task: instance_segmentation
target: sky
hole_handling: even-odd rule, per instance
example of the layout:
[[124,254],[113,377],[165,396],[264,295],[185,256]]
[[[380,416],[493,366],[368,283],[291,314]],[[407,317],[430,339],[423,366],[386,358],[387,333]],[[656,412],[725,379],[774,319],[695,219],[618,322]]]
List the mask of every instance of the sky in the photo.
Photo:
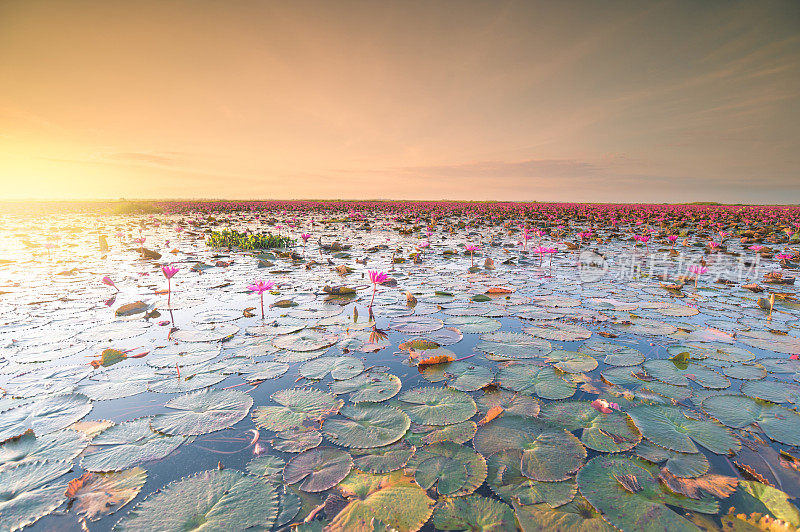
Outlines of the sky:
[[800,203],[800,2],[763,0],[569,1],[355,1],[53,0],[0,0],[0,199],[211,198],[240,199],[420,199],[615,202],[683,202]]

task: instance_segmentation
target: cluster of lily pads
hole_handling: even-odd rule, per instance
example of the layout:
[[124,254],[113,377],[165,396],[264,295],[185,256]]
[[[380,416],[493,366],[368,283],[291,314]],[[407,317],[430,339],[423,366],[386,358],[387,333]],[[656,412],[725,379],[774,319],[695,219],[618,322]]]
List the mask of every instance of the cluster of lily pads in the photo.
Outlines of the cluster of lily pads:
[[[161,204],[162,215],[91,215],[86,212],[0,215],[14,236],[0,243],[0,388],[0,530],[36,529],[143,530],[471,530],[504,531],[796,530],[800,522],[795,500],[800,494],[800,305],[788,280],[793,278],[798,209],[488,204],[281,203]],[[766,266],[752,278],[679,282],[686,263],[709,261],[711,252],[751,258],[755,244]],[[233,235],[258,235],[276,223],[309,243],[300,250],[248,253],[249,245],[230,245]],[[665,274],[654,277],[617,259],[623,252],[644,264],[649,255],[634,243],[667,253]],[[534,253],[534,245],[554,251],[551,266]],[[722,231],[723,250],[708,247],[709,234]],[[247,289],[265,278],[275,285],[257,295]],[[161,266],[177,266],[168,286]],[[281,242],[280,249],[297,245],[287,235]],[[158,253],[143,253],[144,242]]]
[[241,232],[234,230],[224,229],[220,231],[212,231],[207,238],[207,245],[212,248],[237,248],[243,250],[256,250],[278,248],[287,248],[294,244],[295,240],[289,237],[270,233],[260,234]]

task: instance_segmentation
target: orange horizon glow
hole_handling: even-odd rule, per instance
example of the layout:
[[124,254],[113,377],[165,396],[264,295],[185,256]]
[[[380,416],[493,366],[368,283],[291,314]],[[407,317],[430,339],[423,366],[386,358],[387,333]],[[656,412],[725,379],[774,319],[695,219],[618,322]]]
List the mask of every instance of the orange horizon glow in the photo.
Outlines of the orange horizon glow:
[[544,201],[800,203],[800,31],[800,4],[788,1],[749,3],[667,1],[655,3],[535,2],[362,2],[346,1],[124,2],[115,0],[62,2],[31,0],[0,3],[0,200],[43,199],[270,199],[371,198]]

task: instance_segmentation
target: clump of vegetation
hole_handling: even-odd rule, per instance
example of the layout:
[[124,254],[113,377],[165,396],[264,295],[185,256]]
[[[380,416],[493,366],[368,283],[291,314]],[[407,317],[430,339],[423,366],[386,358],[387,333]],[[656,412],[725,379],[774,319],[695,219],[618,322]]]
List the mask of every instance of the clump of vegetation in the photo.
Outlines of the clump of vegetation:
[[212,231],[207,240],[207,246],[215,248],[237,248],[245,250],[252,250],[278,248],[286,248],[295,244],[296,240],[292,239],[287,236],[274,235],[270,233],[262,234],[255,234],[230,230],[223,230],[221,231]]

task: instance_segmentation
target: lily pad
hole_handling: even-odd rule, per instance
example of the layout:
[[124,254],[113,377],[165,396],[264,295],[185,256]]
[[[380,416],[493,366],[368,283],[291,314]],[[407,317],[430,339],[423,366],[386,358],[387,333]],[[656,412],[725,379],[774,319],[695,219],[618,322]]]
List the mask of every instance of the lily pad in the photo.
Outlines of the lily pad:
[[794,411],[778,405],[757,400],[742,395],[720,395],[706,398],[701,405],[705,412],[730,427],[740,429],[756,423],[770,439],[789,445],[800,445],[800,414]]
[[466,393],[450,388],[438,388],[428,387],[426,388],[419,388],[405,392],[400,397],[400,406],[414,423],[425,425],[449,425],[468,420],[476,413],[477,409],[474,400]]
[[71,469],[70,462],[57,461],[53,462],[31,462],[23,463],[4,469],[0,473],[0,529],[13,531],[34,523],[60,506],[65,499],[64,492],[67,482],[52,484]]
[[554,368],[549,366],[540,366],[524,363],[513,363],[501,368],[496,377],[502,387],[512,391],[533,394],[544,399],[559,400],[571,397],[575,393],[577,386],[573,383],[568,381],[558,374]]
[[166,407],[178,411],[175,413],[163,414],[155,417],[152,423],[153,428],[165,434],[190,436],[204,434],[224,429],[232,426],[243,419],[252,407],[253,401],[252,397],[245,393],[235,390],[204,390],[174,398],[166,403]]
[[203,528],[210,530],[243,530],[251,527],[270,528],[275,521],[279,508],[278,492],[275,486],[259,477],[244,474],[238,471],[225,469],[204,471],[172,483],[151,495],[137,505],[115,526],[115,530],[128,531],[142,531],[175,530]]
[[350,401],[355,403],[364,401],[375,402],[382,402],[395,396],[401,389],[402,383],[398,377],[394,375],[380,371],[368,371],[346,380],[336,381],[332,383],[330,388],[333,393],[337,395],[349,393]]
[[447,385],[458,390],[469,392],[478,390],[491,383],[494,377],[493,373],[487,367],[463,361],[457,361],[448,363],[430,365],[422,371],[422,376],[427,380],[431,382],[439,382],[446,381]]
[[437,530],[466,530],[488,532],[513,532],[517,531],[514,513],[508,505],[497,500],[475,494],[464,497],[447,498],[440,501],[435,508],[432,521]]
[[430,517],[433,511],[434,500],[428,497],[425,491],[410,478],[397,471],[384,475],[375,475],[354,470],[336,489],[347,499],[348,503],[331,521],[326,529],[331,532],[345,532],[362,529],[366,524],[376,521],[399,532],[413,532],[419,529]]
[[415,480],[422,488],[429,489],[436,485],[437,492],[442,495],[457,496],[463,496],[474,492],[485,480],[487,473],[486,461],[482,456],[471,449],[453,442],[443,442],[419,448],[409,462],[406,468],[414,471]]
[[299,371],[300,375],[306,378],[319,380],[330,374],[333,379],[338,380],[344,380],[352,378],[360,374],[364,371],[364,363],[357,358],[346,356],[341,357],[321,357],[307,362],[300,367]]
[[741,446],[739,440],[727,429],[715,421],[696,419],[687,415],[679,407],[646,405],[633,408],[627,411],[637,427],[645,438],[662,447],[678,452],[695,453],[699,451],[695,443],[699,444],[717,454],[726,454],[731,450],[738,450]]
[[493,492],[508,503],[517,502],[527,505],[543,503],[552,508],[560,507],[574,499],[577,490],[574,480],[554,482],[540,482],[527,477],[521,472],[522,451],[518,449],[508,449],[493,454],[487,458],[487,483]]
[[130,468],[145,462],[162,459],[171,453],[188,439],[184,436],[175,436],[160,434],[152,430],[150,425],[152,418],[142,418],[123,423],[108,428],[93,439],[91,448],[85,452],[80,465],[88,471],[117,471]]
[[641,441],[642,436],[627,414],[617,411],[605,414],[592,407],[589,402],[579,401],[570,401],[566,402],[555,402],[544,405],[538,418],[571,431],[582,430],[580,438],[583,444],[596,451],[612,453],[629,450]]
[[386,446],[402,438],[410,426],[409,417],[402,411],[396,408],[374,403],[358,403],[342,407],[340,413],[345,419],[332,418],[327,420],[322,428],[327,439],[334,443],[347,447],[368,448]]
[[523,333],[519,333],[503,331],[499,331],[491,333],[484,334],[476,347],[480,350],[490,355],[497,359],[504,359],[509,360],[534,358],[542,356],[548,353],[552,350],[552,346],[549,341],[531,336]]
[[691,522],[672,510],[667,505],[703,513],[715,513],[719,510],[717,502],[713,498],[707,497],[697,500],[674,494],[646,470],[625,457],[607,456],[598,456],[589,461],[577,474],[577,482],[581,493],[586,499],[609,523],[625,532],[661,530],[697,532],[698,528]]
[[337,413],[343,404],[342,400],[336,398],[332,395],[312,388],[293,388],[276,391],[271,398],[281,406],[261,406],[254,409],[252,416],[257,426],[268,430],[281,431],[301,427],[305,422],[323,418]]
[[138,494],[144,485],[147,477],[146,471],[138,467],[123,471],[103,473],[86,473],[82,476],[69,482],[65,495],[70,499],[70,507],[78,514],[92,521],[113,513],[117,511],[133,500]]
[[287,463],[283,472],[283,480],[289,484],[295,484],[302,481],[299,487],[302,491],[317,492],[329,489],[337,484],[349,474],[353,464],[350,454],[342,450],[330,447],[319,447],[299,454]]

